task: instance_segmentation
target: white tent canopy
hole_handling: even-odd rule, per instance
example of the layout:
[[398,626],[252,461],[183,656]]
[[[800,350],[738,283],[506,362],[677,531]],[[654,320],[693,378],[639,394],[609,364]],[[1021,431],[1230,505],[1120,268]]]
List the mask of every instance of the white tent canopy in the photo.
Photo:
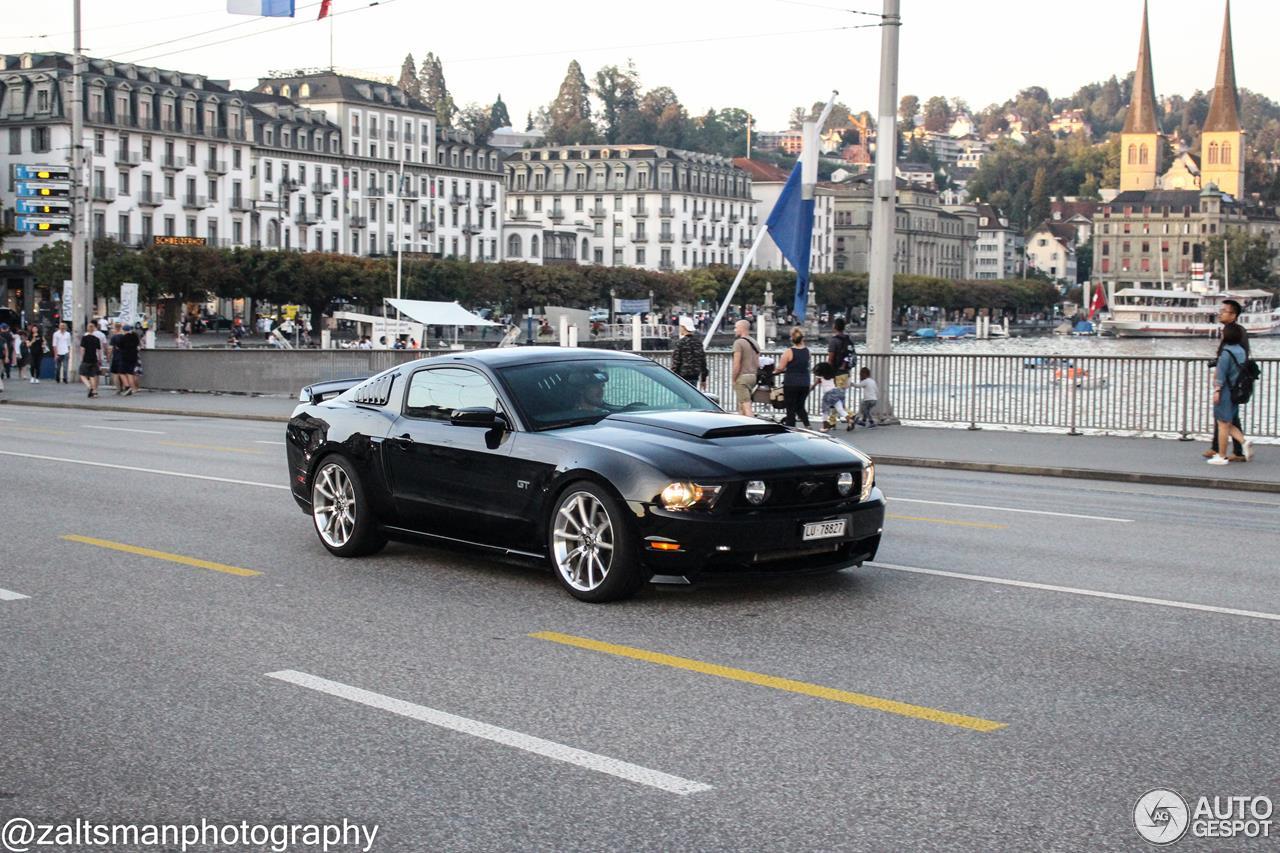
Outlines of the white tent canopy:
[[464,309],[456,302],[446,302],[387,298],[386,303],[395,310],[418,323],[429,326],[498,326],[499,324],[485,319]]

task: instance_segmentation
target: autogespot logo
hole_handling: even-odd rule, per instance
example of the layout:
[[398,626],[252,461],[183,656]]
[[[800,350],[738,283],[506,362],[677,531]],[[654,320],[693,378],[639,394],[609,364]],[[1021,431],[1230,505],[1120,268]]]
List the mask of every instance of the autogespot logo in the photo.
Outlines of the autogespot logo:
[[1141,796],[1134,807],[1133,820],[1138,833],[1147,841],[1157,845],[1169,845],[1181,839],[1187,831],[1189,823],[1189,810],[1186,801],[1177,793],[1167,789],[1154,789]]

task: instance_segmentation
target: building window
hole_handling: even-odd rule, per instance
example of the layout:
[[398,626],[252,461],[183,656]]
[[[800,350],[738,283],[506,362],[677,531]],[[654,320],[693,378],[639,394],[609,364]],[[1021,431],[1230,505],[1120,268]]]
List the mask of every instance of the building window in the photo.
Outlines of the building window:
[[1142,144],[1139,149],[1139,164],[1144,165],[1148,163],[1148,145]]
[[1217,142],[1211,142],[1209,146],[1208,161],[1211,164],[1217,164],[1219,161],[1219,148]]
[[537,235],[532,235],[530,239],[530,244],[529,255],[531,259],[536,259],[540,258],[539,245],[539,239]]
[[1129,165],[1135,165],[1137,162],[1137,150],[1136,145],[1131,144],[1128,149],[1128,155],[1127,159]]
[[520,258],[522,250],[522,242],[519,234],[511,234],[508,239],[507,252],[507,257],[512,258]]
[[1232,148],[1230,142],[1223,142],[1221,148],[1221,152],[1220,159],[1222,164],[1227,165],[1231,164],[1232,152]]

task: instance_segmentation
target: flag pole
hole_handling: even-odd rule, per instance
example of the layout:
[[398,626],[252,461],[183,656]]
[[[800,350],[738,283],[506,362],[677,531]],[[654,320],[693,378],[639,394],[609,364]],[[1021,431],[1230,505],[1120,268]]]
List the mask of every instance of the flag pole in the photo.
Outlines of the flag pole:
[[334,16],[331,10],[328,16],[330,21],[329,46],[330,48],[330,64],[329,69],[332,73],[335,69],[334,52]]

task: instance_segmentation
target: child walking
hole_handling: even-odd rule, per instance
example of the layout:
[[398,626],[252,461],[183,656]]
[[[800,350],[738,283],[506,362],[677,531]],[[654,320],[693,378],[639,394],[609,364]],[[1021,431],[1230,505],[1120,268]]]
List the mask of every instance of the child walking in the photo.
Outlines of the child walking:
[[[872,417],[872,413],[878,401],[878,387],[868,368],[864,367],[860,369],[860,380],[856,385],[861,389],[862,395],[859,411],[856,422],[872,428],[877,426]],[[852,421],[849,429],[853,428]]]
[[824,413],[823,431],[831,431],[842,421],[847,422],[847,430],[853,430],[852,416],[847,413],[845,407],[845,389],[837,387],[835,381],[835,367],[823,361],[814,367],[815,380],[814,385],[820,395],[822,409]]

